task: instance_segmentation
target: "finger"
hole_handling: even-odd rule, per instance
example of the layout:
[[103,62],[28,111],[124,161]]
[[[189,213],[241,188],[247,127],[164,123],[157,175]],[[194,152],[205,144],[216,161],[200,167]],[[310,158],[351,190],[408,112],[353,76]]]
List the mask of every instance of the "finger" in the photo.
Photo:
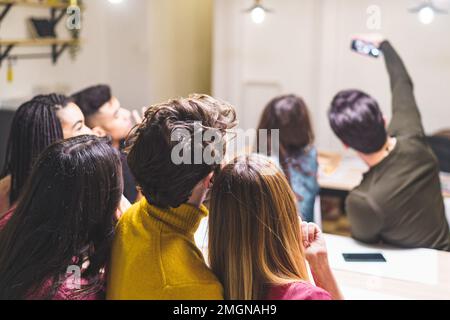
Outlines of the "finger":
[[365,37],[365,35],[363,34],[353,34],[351,37],[352,40],[363,40]]
[[142,118],[139,114],[138,111],[134,110],[133,109],[132,114],[134,120],[137,124],[141,123],[143,119]]
[[309,227],[313,229],[313,231],[310,230],[309,236],[311,239],[311,232],[312,234],[312,239],[309,241],[313,242],[315,241],[321,236],[322,232],[320,228],[317,224],[313,223],[311,223]]
[[322,235],[322,231],[318,225],[316,225],[315,235],[315,239],[316,239]]
[[120,209],[117,209],[115,215],[116,220],[117,220],[118,222],[123,214]]
[[307,223],[303,222],[301,224],[302,238],[305,242],[307,239]]
[[314,223],[312,224],[314,228],[314,239],[316,239],[321,236],[322,232],[321,228],[316,224]]
[[315,224],[311,223],[309,223],[308,226],[308,242],[312,243],[313,241],[314,243],[315,239],[316,228]]
[[309,244],[308,237],[308,223],[304,222],[302,222],[301,226],[302,236],[302,240],[306,248]]

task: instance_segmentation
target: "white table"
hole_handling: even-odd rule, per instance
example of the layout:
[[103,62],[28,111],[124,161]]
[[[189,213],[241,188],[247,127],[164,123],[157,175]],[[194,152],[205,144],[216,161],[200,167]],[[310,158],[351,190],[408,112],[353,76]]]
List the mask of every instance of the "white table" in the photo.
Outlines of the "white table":
[[[385,246],[369,246],[358,242],[350,238],[331,235],[326,235],[330,264],[346,298],[350,300],[364,300],[435,299],[450,300],[450,253],[426,249],[417,249],[409,250],[393,248]],[[381,253],[386,257],[387,263],[345,263],[342,253]]]
[[[325,235],[328,247],[330,264],[346,299],[351,300],[395,300],[418,299],[450,299],[450,253],[436,251],[427,249],[405,250],[379,246],[370,246],[362,244],[350,238],[331,235]],[[348,263],[344,261],[342,253],[373,253],[383,253],[387,261],[386,263]],[[207,219],[204,218],[195,237],[197,245],[201,248],[207,261]]]

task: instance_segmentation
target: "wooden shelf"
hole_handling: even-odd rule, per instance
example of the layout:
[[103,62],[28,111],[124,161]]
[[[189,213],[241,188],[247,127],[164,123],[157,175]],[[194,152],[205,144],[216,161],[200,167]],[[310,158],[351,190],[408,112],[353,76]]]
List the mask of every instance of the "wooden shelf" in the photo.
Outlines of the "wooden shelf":
[[[55,1],[55,3],[49,3],[46,1],[42,1],[42,2],[35,0],[0,0],[0,5],[25,6],[43,8],[64,9],[65,9],[70,6],[70,4],[58,1]],[[82,5],[78,7],[82,8]]]
[[44,38],[42,39],[16,39],[0,40],[0,46],[28,47],[47,46],[54,45],[79,45],[81,40],[66,39]]
[[[13,59],[11,58],[20,59],[36,59],[46,57],[50,57],[55,65],[62,53],[72,46],[77,46],[82,42],[77,39],[67,39],[45,38],[43,39],[16,39],[0,40],[0,68],[4,59]],[[11,52],[14,48],[21,47],[44,47],[49,45],[52,51],[48,54],[42,53],[31,53],[15,55],[12,55]]]
[[[54,64],[56,64],[59,58],[64,51],[80,44],[80,40],[73,34],[73,39],[44,38],[30,39],[0,39],[0,68],[3,61],[7,59],[35,59],[50,56]],[[46,0],[0,0],[0,25],[12,8],[19,6],[25,6],[37,8],[50,9],[50,17],[49,21],[55,26],[63,19],[66,14],[66,9],[70,7],[71,1],[54,0],[50,1]],[[15,48],[20,47],[44,47],[49,45],[51,48],[51,53],[49,54],[36,53],[32,54],[30,53],[18,55],[11,55],[11,51]],[[81,5],[77,6],[82,10],[84,9]],[[81,1],[76,2],[80,3]]]

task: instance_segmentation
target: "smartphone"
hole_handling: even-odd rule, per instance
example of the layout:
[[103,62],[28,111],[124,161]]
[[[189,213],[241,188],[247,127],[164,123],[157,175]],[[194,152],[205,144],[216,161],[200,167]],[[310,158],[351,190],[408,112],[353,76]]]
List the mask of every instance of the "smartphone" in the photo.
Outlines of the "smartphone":
[[384,254],[378,253],[368,253],[348,254],[344,253],[343,256],[345,261],[348,262],[375,262],[386,263],[387,261],[383,255]]
[[353,40],[351,45],[351,49],[356,52],[360,54],[370,56],[375,58],[379,58],[381,54],[381,50],[373,44],[371,43],[360,40]]

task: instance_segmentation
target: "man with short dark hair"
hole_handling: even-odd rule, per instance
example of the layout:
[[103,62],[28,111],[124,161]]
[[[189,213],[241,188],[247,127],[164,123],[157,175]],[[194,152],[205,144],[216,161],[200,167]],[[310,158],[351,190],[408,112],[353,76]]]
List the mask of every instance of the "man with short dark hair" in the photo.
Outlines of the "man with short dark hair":
[[126,160],[126,154],[121,149],[123,142],[127,137],[132,127],[131,112],[121,107],[119,100],[112,95],[110,87],[106,85],[96,85],[85,89],[73,95],[72,97],[83,113],[86,119],[86,124],[92,129],[94,133],[100,136],[107,135],[111,137],[113,146],[121,151],[122,168],[122,172],[124,180],[124,196],[132,203],[137,199],[138,195],[134,178],[131,173]]
[[[132,133],[130,137],[131,147],[128,158],[129,165],[139,184],[145,197],[124,214],[117,227],[113,247],[108,281],[107,298],[114,300],[135,299],[144,300],[223,300],[222,285],[207,266],[201,252],[196,246],[194,237],[201,220],[207,216],[209,210],[202,204],[211,185],[214,172],[220,169],[221,157],[214,161],[209,160],[225,153],[225,146],[222,142],[228,130],[236,125],[236,115],[234,107],[205,95],[194,95],[187,99],[178,99],[150,107],[146,112],[142,123]],[[207,138],[208,133],[213,133],[219,140]]]
[[430,248],[442,250],[450,250],[450,234],[441,191],[438,162],[427,142],[422,124],[420,113],[415,100],[412,81],[401,59],[388,41],[384,41],[380,36],[369,35],[360,39],[377,45],[384,55],[391,83],[393,116],[389,127],[386,131],[384,118],[377,102],[367,94],[358,90],[349,90],[338,93],[334,99],[328,115],[332,129],[345,145],[355,150],[361,158],[370,168],[360,185],[350,193],[346,201],[346,210],[351,223],[353,238],[368,243],[382,242],[396,246],[410,248]]
[[101,130],[105,135],[109,135],[112,139],[113,144],[116,148],[120,147],[122,142],[127,136],[133,125],[130,111],[121,107],[119,100],[114,96],[112,95],[110,87],[106,85],[97,85],[85,89],[77,93],[73,94],[72,98],[82,111],[86,118],[86,122],[91,129]]

